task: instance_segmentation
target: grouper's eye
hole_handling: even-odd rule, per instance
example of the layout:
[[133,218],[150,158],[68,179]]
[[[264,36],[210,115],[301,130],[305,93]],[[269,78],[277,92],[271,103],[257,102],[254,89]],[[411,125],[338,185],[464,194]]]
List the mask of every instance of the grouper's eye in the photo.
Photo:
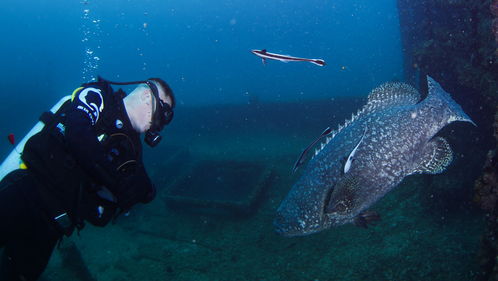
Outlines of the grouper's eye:
[[334,213],[343,214],[348,213],[352,208],[352,202],[350,201],[340,201],[336,203],[335,203],[333,207],[329,210],[330,213]]
[[343,213],[347,211],[348,210],[347,206],[344,201],[341,201],[336,204],[335,203],[334,210],[336,212]]
[[332,193],[333,188],[328,193],[326,197],[324,208],[324,213],[343,213],[348,212],[351,208],[353,204],[352,200],[345,198],[344,199],[339,201],[335,200],[332,200]]

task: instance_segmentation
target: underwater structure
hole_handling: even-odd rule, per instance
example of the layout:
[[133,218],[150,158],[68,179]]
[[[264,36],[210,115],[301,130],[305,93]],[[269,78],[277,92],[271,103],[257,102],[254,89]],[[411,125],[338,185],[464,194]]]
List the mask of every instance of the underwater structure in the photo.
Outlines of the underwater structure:
[[479,258],[481,270],[477,280],[498,280],[498,220],[498,108],[498,0],[473,1],[453,0],[421,1],[398,0],[404,60],[404,68],[406,79],[413,84],[417,84],[419,75],[428,74],[455,89],[454,96],[469,112],[470,116],[477,116],[479,129],[483,135],[482,145],[490,150],[485,157],[481,176],[475,181],[474,192],[474,201],[485,213],[487,224],[482,237]]
[[398,0],[402,41],[404,54],[404,67],[405,75],[409,83],[415,84],[418,71],[422,74],[430,74],[437,80],[443,83],[450,82],[478,93],[481,96],[491,103],[491,108],[497,103],[498,81],[498,32],[498,0],[476,1],[446,0],[430,1],[418,1]]
[[494,134],[497,144],[496,148],[489,151],[483,169],[482,175],[476,180],[474,188],[474,200],[486,213],[487,228],[484,233],[481,242],[481,247],[479,257],[481,266],[484,273],[482,280],[498,280],[498,264],[496,258],[498,254],[498,173],[498,106],[495,115],[495,121],[493,125]]

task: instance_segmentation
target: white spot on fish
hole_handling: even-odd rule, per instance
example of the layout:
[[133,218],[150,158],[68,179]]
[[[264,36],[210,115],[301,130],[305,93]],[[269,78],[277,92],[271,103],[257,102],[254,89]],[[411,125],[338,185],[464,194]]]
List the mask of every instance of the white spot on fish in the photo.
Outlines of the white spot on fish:
[[102,206],[98,206],[97,210],[98,212],[98,218],[101,218],[104,212],[104,208]]
[[299,218],[298,222],[301,228],[304,228],[306,226],[306,222],[300,219]]
[[352,163],[354,159],[354,156],[359,146],[363,140],[367,130],[366,127],[363,135],[358,143],[348,157],[344,167],[344,174],[348,172],[350,170]]

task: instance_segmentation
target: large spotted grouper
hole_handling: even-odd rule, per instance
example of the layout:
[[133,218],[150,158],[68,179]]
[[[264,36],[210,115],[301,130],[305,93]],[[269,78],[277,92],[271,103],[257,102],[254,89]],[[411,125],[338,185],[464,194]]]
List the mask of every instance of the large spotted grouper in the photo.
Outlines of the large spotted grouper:
[[436,81],[428,77],[428,95],[422,102],[419,92],[408,84],[393,82],[384,84],[372,90],[368,97],[368,102],[360,111],[336,131],[327,130],[321,135],[327,138],[309,162],[300,178],[294,185],[278,209],[274,224],[277,232],[285,236],[300,236],[318,232],[334,226],[351,223],[363,226],[379,218],[375,213],[367,210],[373,204],[396,186],[408,175],[424,173],[435,174],[443,172],[453,159],[450,146],[444,138],[434,136],[437,132],[447,125],[455,121],[473,122],[462,109]]

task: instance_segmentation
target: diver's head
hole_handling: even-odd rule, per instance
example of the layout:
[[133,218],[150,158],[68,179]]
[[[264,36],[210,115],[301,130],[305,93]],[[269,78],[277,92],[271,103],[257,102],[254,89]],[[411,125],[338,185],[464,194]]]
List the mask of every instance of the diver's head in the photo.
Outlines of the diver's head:
[[135,130],[140,133],[147,133],[158,134],[166,125],[170,123],[173,117],[173,109],[176,103],[173,92],[167,83],[158,78],[151,78],[138,85],[131,93],[124,98],[124,104],[132,125]]
[[110,84],[117,85],[130,85],[137,84],[138,86],[128,95],[124,99],[124,105],[132,126],[138,133],[145,133],[144,141],[151,147],[156,146],[161,141],[160,131],[173,120],[173,109],[176,103],[173,92],[167,83],[163,80],[159,78],[150,78],[146,80],[127,82],[114,82],[98,77],[98,81],[103,81]]
[[168,84],[163,80],[159,78],[149,78],[148,81],[150,81],[154,83],[154,84],[157,88],[159,92],[159,96],[163,102],[167,103],[169,104],[171,108],[175,108],[176,102],[173,91],[172,90]]

